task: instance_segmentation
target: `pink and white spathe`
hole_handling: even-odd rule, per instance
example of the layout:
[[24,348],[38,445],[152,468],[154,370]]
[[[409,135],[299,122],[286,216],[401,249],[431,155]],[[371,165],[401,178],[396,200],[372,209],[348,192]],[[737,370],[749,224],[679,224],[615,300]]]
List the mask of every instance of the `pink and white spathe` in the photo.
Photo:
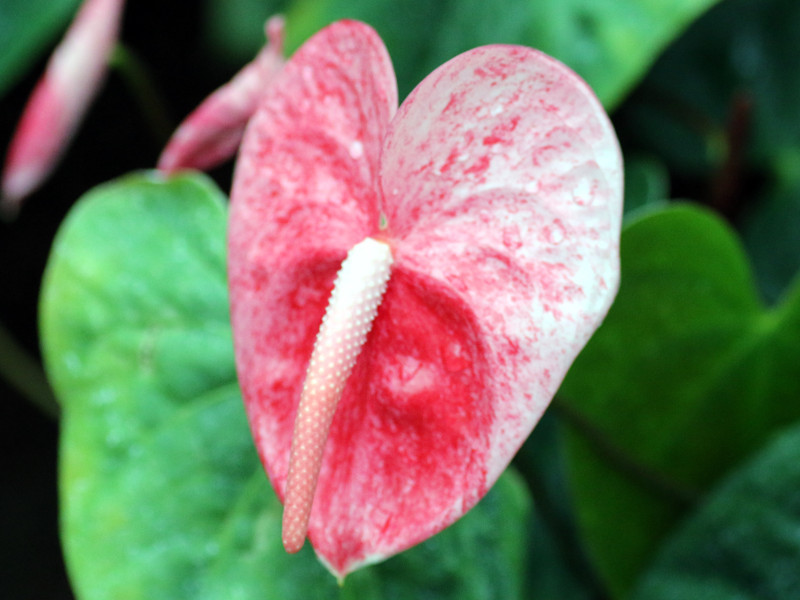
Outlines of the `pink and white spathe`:
[[108,59],[118,37],[124,4],[124,0],[85,0],[62,41],[54,52],[26,107],[8,151],[2,179],[3,208],[11,212],[17,210],[22,200],[38,188],[53,170],[100,87],[107,71]]
[[284,502],[284,546],[297,551],[307,533],[320,559],[339,577],[416,544],[457,520],[488,491],[540,418],[576,355],[602,320],[615,295],[619,276],[618,253],[622,200],[622,161],[613,128],[597,99],[584,82],[562,64],[528,47],[489,45],[458,56],[429,75],[397,110],[396,84],[390,58],[376,33],[364,24],[345,20],[332,25],[311,38],[289,61],[266,92],[244,138],[234,178],[229,229],[229,277],[237,369],[256,446],[277,494]]
[[194,110],[177,129],[167,144],[158,161],[158,168],[168,174],[183,169],[207,170],[216,166],[233,156],[240,145],[246,124],[256,110],[260,98],[284,63],[283,53],[284,21],[282,17],[272,17],[265,26],[268,42],[255,59],[241,70],[231,81],[215,91]]

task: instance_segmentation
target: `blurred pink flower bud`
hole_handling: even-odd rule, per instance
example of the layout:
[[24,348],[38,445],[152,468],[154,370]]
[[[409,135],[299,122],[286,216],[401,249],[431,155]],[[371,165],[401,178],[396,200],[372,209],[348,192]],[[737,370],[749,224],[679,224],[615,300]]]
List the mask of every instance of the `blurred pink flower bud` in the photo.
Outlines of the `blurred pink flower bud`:
[[40,186],[53,170],[103,81],[107,69],[108,59],[118,37],[124,0],[85,0],[62,41],[53,54],[25,109],[8,151],[2,179],[2,208],[11,214],[18,209],[22,200]]
[[240,144],[246,124],[256,109],[261,95],[284,64],[283,50],[284,21],[282,17],[272,17],[266,24],[267,44],[252,62],[245,66],[232,80],[215,91],[195,109],[177,129],[163,151],[158,162],[158,168],[167,173],[189,168],[203,170],[215,167],[234,155]]

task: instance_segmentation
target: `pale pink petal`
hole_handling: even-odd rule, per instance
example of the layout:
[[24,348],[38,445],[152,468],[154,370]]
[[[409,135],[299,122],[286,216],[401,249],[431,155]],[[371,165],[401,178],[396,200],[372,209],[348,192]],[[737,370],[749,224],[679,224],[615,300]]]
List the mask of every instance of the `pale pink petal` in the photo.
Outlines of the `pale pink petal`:
[[530,49],[492,46],[459,56],[427,78],[405,103],[386,132],[394,86],[381,42],[363,26],[340,22],[314,37],[287,65],[249,129],[236,170],[229,235],[229,266],[237,366],[257,447],[278,494],[284,498],[292,428],[311,351],[337,269],[349,249],[369,235],[388,244],[395,261],[382,303],[342,394],[327,437],[307,531],[319,558],[338,576],[398,552],[430,536],[460,517],[484,495],[543,412],[574,356],[602,318],[617,288],[617,249],[621,204],[620,154],[606,115],[584,83],[560,64]]
[[118,36],[124,0],[86,0],[66,34],[49,61],[44,76],[38,83],[21,119],[7,154],[2,183],[4,209],[14,211],[22,200],[36,189],[48,176],[54,168],[99,89],[107,70],[108,59]]
[[[487,487],[495,481],[545,410],[574,359],[604,317],[617,291],[619,273],[618,248],[622,209],[622,163],[616,137],[603,108],[586,84],[560,63],[530,48],[491,45],[462,54],[428,76],[402,105],[390,128],[382,159],[382,182],[389,237],[394,249],[395,269],[428,278],[430,288],[452,295],[475,320],[476,333],[483,343],[482,369],[492,374],[480,400],[492,418],[486,423],[488,451],[482,458]],[[474,498],[474,490],[464,489],[464,497]],[[454,395],[444,389],[445,399]]]
[[247,122],[256,110],[259,100],[284,64],[283,47],[284,22],[281,17],[274,17],[266,23],[267,44],[253,61],[247,65],[229,82],[214,92],[189,115],[174,133],[164,149],[158,161],[158,168],[168,174],[181,169],[193,169],[204,170],[212,168],[231,158],[239,147]]
[[229,234],[229,271],[232,319],[239,377],[256,444],[276,491],[283,499],[296,409],[312,349],[337,271],[350,248],[378,229],[379,215],[377,187],[379,149],[397,105],[395,78],[387,52],[373,30],[360,23],[344,21],[332,25],[314,36],[293,56],[261,99],[258,111],[248,125],[237,163],[231,199]]

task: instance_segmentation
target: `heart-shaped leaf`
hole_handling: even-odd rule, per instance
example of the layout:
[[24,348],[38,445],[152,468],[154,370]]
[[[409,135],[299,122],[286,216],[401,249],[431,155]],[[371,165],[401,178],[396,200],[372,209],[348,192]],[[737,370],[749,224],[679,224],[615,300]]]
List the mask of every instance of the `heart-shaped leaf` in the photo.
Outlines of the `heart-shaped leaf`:
[[[229,235],[232,317],[239,375],[256,443],[276,491],[294,517],[294,490],[301,488],[309,538],[335,574],[344,574],[421,541],[456,520],[490,488],[539,419],[573,359],[609,308],[618,280],[617,249],[622,206],[621,158],[613,130],[600,104],[584,82],[560,63],[528,47],[488,46],[460,55],[435,71],[414,90],[398,110],[391,62],[378,36],[364,24],[344,20],[328,27],[299,49],[276,78],[247,130],[235,174]],[[344,387],[338,407],[306,408],[306,391],[317,387],[315,338],[324,347],[321,325],[336,272],[349,250],[367,239],[393,257],[391,280],[350,379],[321,389]],[[329,373],[340,373],[337,356],[352,358],[347,328],[331,358]],[[310,476],[293,486],[295,466]],[[358,306],[352,319],[361,326],[364,306]],[[292,431],[312,431],[311,442]],[[296,454],[292,444],[316,451]]]
[[494,490],[461,522],[426,543],[379,566],[355,574],[340,588],[315,558],[310,548],[299,556],[286,555],[280,541],[281,505],[270,488],[252,443],[236,381],[228,315],[224,257],[226,217],[221,193],[204,177],[185,175],[165,181],[152,176],[133,176],[92,191],[75,206],[58,235],[44,282],[41,311],[42,337],[48,373],[63,406],[61,493],[64,549],[76,596],[81,599],[199,599],[414,598],[436,593],[444,599],[521,598],[530,499],[513,473],[502,478]]
[[701,598],[705,600],[737,600],[741,599],[782,600],[796,597],[800,588],[800,461],[800,427],[795,426],[774,440],[712,492],[708,500],[671,538],[647,572],[633,595],[633,600],[683,600],[689,598]]
[[[800,380],[796,375],[800,357],[800,285],[775,309],[766,309],[760,304],[742,247],[730,229],[711,213],[690,205],[678,205],[634,220],[622,233],[621,254],[624,276],[620,292],[602,327],[575,363],[561,391],[580,419],[573,419],[588,436],[572,435],[571,462],[572,480],[580,519],[593,555],[617,597],[622,597],[695,491],[706,490],[719,476],[761,445],[775,429],[800,417]],[[619,461],[620,451],[630,460]]]

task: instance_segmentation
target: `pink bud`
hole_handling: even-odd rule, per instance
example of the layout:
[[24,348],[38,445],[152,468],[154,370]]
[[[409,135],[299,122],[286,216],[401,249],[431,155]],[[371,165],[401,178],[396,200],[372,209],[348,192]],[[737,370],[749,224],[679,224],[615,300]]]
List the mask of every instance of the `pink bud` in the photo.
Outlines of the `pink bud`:
[[12,212],[18,209],[21,201],[41,185],[55,167],[101,85],[107,70],[108,59],[118,36],[124,0],[86,0],[66,34],[49,61],[44,75],[37,85],[27,105],[7,154],[2,183],[4,209]]
[[233,156],[238,148],[247,122],[255,111],[260,98],[284,63],[282,52],[284,27],[284,20],[280,17],[272,17],[265,26],[268,43],[255,59],[247,65],[228,83],[218,89],[197,107],[177,129],[160,156],[157,167],[168,174],[181,169],[192,169],[204,170],[212,168]]
[[[256,446],[278,496],[285,502],[284,543],[289,551],[299,550],[306,532],[320,559],[338,577],[422,541],[457,520],[488,491],[540,418],[574,359],[604,317],[616,293],[619,275],[618,250],[622,203],[622,163],[616,136],[604,111],[589,87],[564,65],[530,48],[498,45],[478,48],[460,55],[428,75],[397,110],[396,84],[389,56],[374,31],[361,23],[343,20],[319,32],[292,57],[267,90],[245,134],[234,179],[229,230],[229,273],[233,329],[238,373]],[[355,260],[368,240],[366,259]]]

